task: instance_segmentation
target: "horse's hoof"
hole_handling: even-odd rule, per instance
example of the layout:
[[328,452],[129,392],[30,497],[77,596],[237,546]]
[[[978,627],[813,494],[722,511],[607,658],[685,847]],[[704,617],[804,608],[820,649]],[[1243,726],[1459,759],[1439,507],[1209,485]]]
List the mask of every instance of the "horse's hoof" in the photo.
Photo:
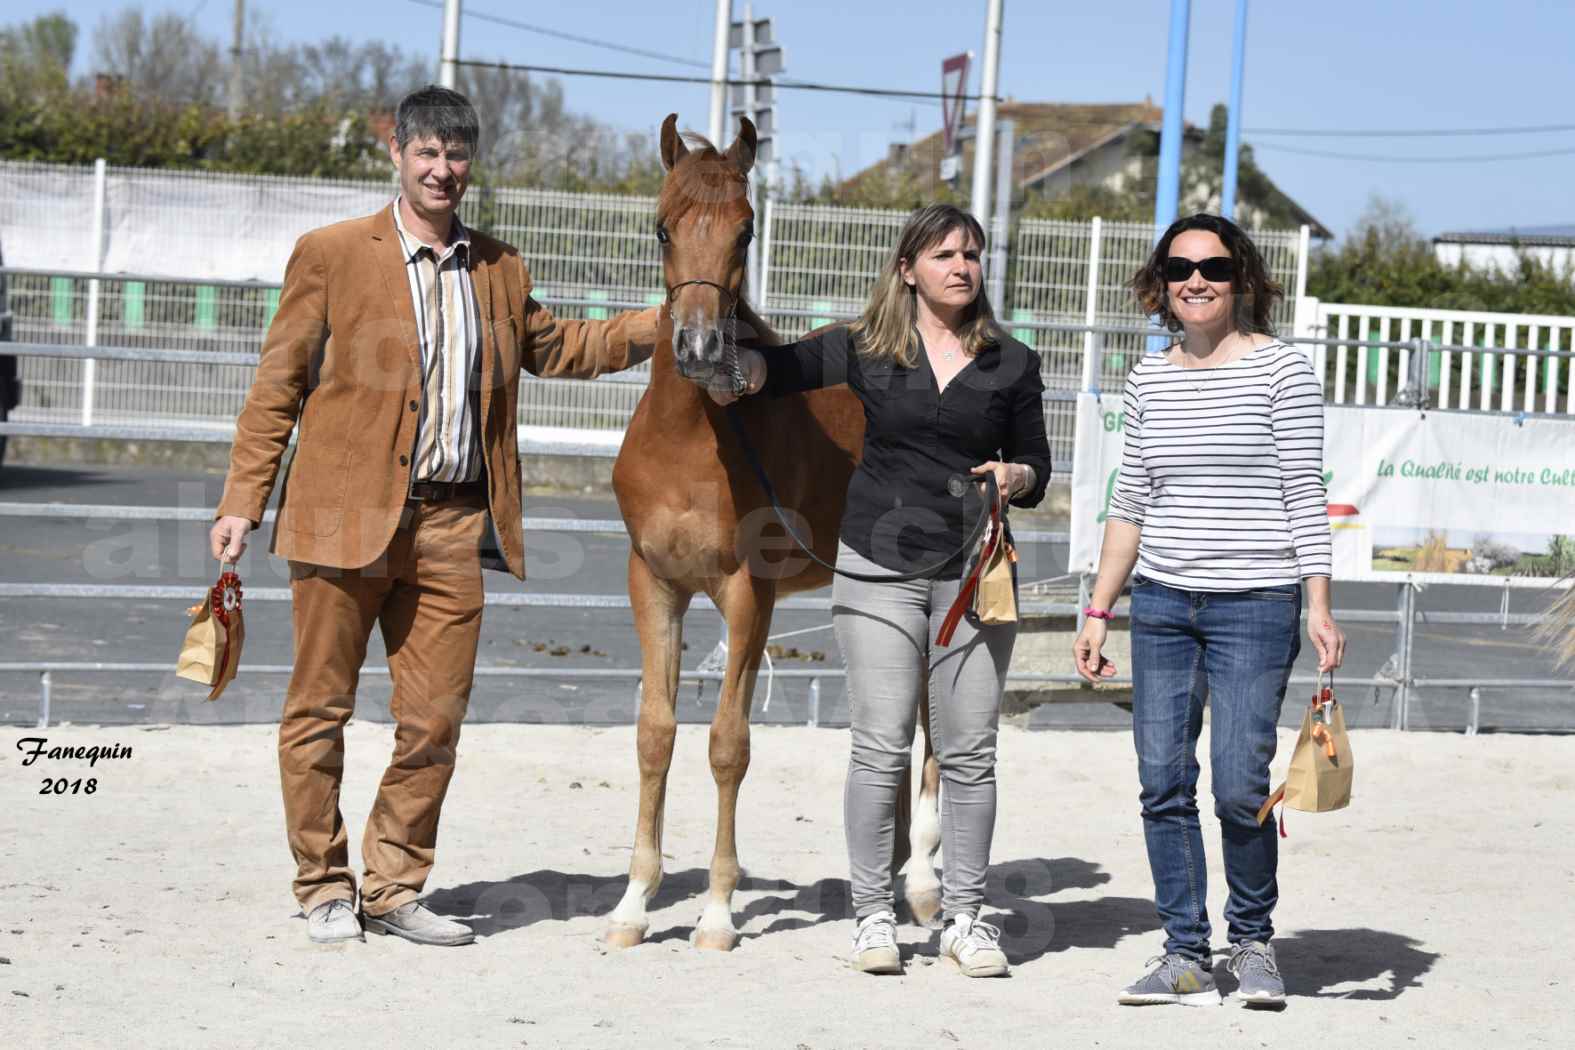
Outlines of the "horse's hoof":
[[701,929],[696,931],[694,942],[695,947],[702,950],[725,951],[732,951],[737,945],[739,937],[736,931],[728,929]]
[[611,948],[622,949],[636,947],[643,942],[646,928],[624,924],[613,923],[608,926],[604,935],[604,942]]
[[941,895],[938,889],[921,889],[908,892],[905,897],[914,920],[919,925],[932,928],[937,925],[942,909]]

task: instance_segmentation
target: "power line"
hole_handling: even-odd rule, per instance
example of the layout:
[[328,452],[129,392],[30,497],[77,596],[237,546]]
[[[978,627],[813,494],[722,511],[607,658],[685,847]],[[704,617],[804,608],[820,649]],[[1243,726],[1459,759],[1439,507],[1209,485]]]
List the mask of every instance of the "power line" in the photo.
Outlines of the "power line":
[[1252,128],[1244,129],[1246,134],[1316,137],[1441,137],[1491,136],[1550,133],[1575,131],[1575,124],[1482,128],[1428,129],[1283,129]]
[[[468,60],[459,60],[456,65],[566,76],[576,76],[675,83],[712,84],[712,78],[708,77],[626,72]],[[939,100],[943,98],[959,98],[971,101],[980,101],[985,96],[974,94],[956,96],[938,92],[927,92],[802,82],[788,82],[759,79],[752,81],[725,79],[724,83],[730,85],[752,84],[757,87],[770,86],[778,89],[801,90],[851,94],[871,97]]]
[[[604,49],[709,70],[709,63],[687,58],[610,42],[605,40],[581,36],[488,13],[474,10],[467,7],[461,11],[464,17],[489,22],[524,31]],[[442,10],[445,5],[437,0],[409,0],[416,5]]]
[[1508,161],[1570,155],[1575,154],[1575,147],[1514,153],[1463,155],[1405,156],[1360,154],[1311,150],[1273,144],[1267,145],[1254,143],[1252,149],[1276,151],[1320,158],[1390,163],[1462,163]]

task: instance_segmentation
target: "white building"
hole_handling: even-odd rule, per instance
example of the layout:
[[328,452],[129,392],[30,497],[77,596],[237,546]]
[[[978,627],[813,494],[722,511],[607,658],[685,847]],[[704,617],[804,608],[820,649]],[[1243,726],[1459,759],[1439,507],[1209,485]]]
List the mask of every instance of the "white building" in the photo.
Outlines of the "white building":
[[1473,268],[1497,268],[1505,271],[1514,269],[1518,255],[1525,254],[1538,259],[1555,269],[1575,274],[1575,224],[1566,225],[1513,228],[1495,231],[1445,233],[1433,239],[1436,258],[1445,265],[1455,265],[1463,260]]

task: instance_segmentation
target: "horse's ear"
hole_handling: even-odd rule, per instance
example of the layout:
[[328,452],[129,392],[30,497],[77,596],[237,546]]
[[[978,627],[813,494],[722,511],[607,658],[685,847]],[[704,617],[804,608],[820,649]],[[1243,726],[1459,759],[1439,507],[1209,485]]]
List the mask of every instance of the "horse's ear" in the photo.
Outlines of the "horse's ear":
[[742,173],[747,175],[755,163],[757,147],[756,127],[748,117],[741,117],[741,126],[739,135],[729,147],[726,154],[728,158]]
[[660,140],[660,154],[665,169],[671,171],[674,167],[689,151],[677,128],[677,113],[668,114],[661,127]]

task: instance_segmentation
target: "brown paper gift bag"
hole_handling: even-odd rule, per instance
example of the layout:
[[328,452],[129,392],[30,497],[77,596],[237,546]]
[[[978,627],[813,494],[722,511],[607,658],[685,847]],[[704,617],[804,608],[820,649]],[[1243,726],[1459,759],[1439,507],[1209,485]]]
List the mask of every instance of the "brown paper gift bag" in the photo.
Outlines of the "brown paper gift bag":
[[1015,566],[1017,555],[1014,547],[1003,533],[990,551],[976,589],[970,620],[976,624],[998,624],[1015,622],[1017,618],[1017,599],[1015,581]]
[[216,700],[236,675],[244,641],[241,580],[233,571],[225,571],[221,564],[221,576],[202,601],[188,610],[192,620],[185,636],[177,664],[176,675],[212,687],[207,700]]
[[[1341,708],[1333,694],[1332,687],[1322,686],[1320,674],[1320,684],[1304,716],[1285,781],[1265,802],[1257,814],[1260,825],[1269,816],[1275,804],[1283,800],[1285,806],[1305,812],[1328,812],[1346,807],[1350,801],[1354,770],[1354,759]],[[1285,835],[1282,810],[1280,833]]]

